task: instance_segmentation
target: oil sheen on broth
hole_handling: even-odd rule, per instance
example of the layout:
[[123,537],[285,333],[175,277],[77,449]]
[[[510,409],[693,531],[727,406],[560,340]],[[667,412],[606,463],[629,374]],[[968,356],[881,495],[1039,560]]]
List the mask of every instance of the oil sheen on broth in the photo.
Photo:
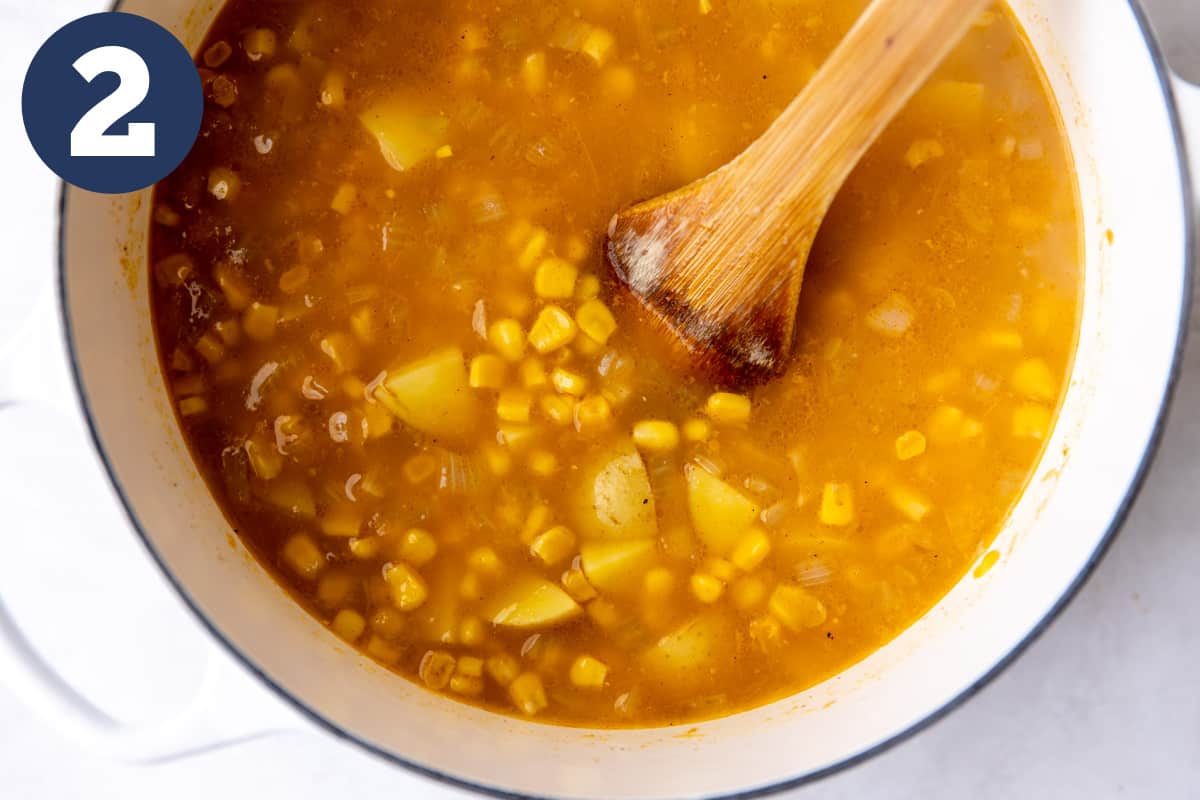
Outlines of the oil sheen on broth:
[[598,726],[659,725],[731,713],[805,688],[864,658],[927,611],[984,553],[1028,479],[1051,429],[1075,344],[1081,283],[1079,223],[1065,138],[1035,61],[1007,11],[988,11],[849,179],[819,236],[802,291],[796,356],[784,378],[744,395],[673,370],[605,272],[599,240],[615,210],[703,175],[751,143],[805,83],[865,6],[860,0],[578,0],[575,4],[412,0],[232,0],[198,58],[209,97],[202,134],[186,163],[157,189],[152,242],[153,308],[167,383],[195,458],[243,542],[330,631],[398,673],[462,700],[547,721]]

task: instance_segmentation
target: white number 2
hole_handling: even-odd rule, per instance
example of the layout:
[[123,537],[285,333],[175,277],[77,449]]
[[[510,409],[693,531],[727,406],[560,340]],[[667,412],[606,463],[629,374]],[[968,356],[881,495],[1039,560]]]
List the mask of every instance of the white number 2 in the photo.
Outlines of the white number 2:
[[118,88],[85,113],[72,130],[70,136],[70,153],[72,157],[153,157],[155,153],[155,124],[145,122],[129,122],[127,134],[105,134],[107,130],[124,116],[134,110],[148,95],[150,84],[149,71],[144,60],[135,51],[119,46],[102,46],[83,54],[73,64],[76,71],[89,83],[102,73],[115,73],[119,79]]

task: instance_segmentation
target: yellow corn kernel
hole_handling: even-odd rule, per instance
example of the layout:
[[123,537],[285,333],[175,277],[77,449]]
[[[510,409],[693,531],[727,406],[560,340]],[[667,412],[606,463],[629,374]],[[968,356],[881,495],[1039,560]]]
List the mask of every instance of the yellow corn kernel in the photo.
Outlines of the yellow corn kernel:
[[697,572],[690,577],[690,588],[694,597],[702,603],[711,604],[719,600],[725,589],[725,585],[719,578],[705,573]]
[[926,449],[926,438],[919,430],[909,430],[899,436],[895,441],[895,452],[898,459],[902,461],[910,460],[923,454]]
[[362,537],[353,537],[348,540],[348,546],[352,555],[361,560],[371,560],[376,558],[382,550],[382,545],[383,541],[380,537],[373,535]]
[[576,312],[576,321],[580,330],[589,337],[602,345],[606,344],[617,328],[617,324],[611,312],[603,302],[597,299],[590,299],[581,304]]
[[983,425],[981,421],[972,417],[966,417],[963,421],[960,427],[960,436],[964,439],[972,439],[978,437],[983,431]]
[[754,570],[764,561],[771,551],[771,542],[765,531],[756,526],[745,533],[735,546],[730,556],[730,561],[738,568],[747,572]]
[[586,392],[588,381],[583,375],[557,366],[551,373],[551,383],[559,393],[570,395],[577,397],[581,396]]
[[547,566],[553,566],[565,560],[574,553],[576,546],[576,536],[568,527],[558,525],[537,536],[530,546],[530,553]]
[[435,157],[438,159],[446,159],[453,156],[453,149],[451,145],[446,144],[437,148],[434,152]]
[[584,38],[579,48],[581,52],[589,56],[596,64],[601,66],[605,63],[615,47],[615,39],[611,33],[602,28],[592,27]]
[[206,398],[202,396],[192,396],[181,399],[178,404],[178,408],[180,416],[185,417],[193,416],[204,413],[208,410],[208,403]]
[[574,416],[574,425],[577,431],[583,433],[599,431],[608,427],[612,420],[612,412],[611,407],[607,399],[601,395],[592,394],[581,399],[575,407]]
[[449,685],[449,689],[454,693],[466,696],[476,696],[482,693],[484,688],[482,678],[474,676],[470,676],[457,673],[450,678]]
[[586,610],[592,621],[602,629],[611,630],[618,626],[621,622],[620,612],[612,602],[604,598],[598,598],[587,604]]
[[524,271],[532,269],[544,252],[549,238],[548,232],[543,228],[538,227],[532,231],[517,257],[518,266]]
[[693,418],[684,422],[682,429],[682,434],[685,441],[695,443],[699,443],[707,441],[711,435],[711,424],[707,420],[699,418]]
[[990,349],[1012,352],[1019,352],[1023,346],[1023,338],[1019,332],[1011,330],[991,330],[984,333],[981,337],[981,344]]
[[752,619],[748,626],[748,632],[751,638],[762,652],[770,652],[780,645],[782,638],[782,631],[779,621],[769,615]]
[[675,449],[679,443],[679,431],[674,423],[662,420],[646,420],[637,422],[633,427],[632,437],[636,446],[646,451],[662,453],[669,452]]
[[737,573],[735,566],[729,561],[723,558],[713,556],[705,559],[701,565],[700,571],[713,576],[724,583],[727,583],[735,577]]
[[535,271],[534,280],[534,290],[538,297],[548,299],[567,299],[573,296],[578,270],[574,265],[563,259],[555,257],[549,257],[542,260]]
[[1044,406],[1034,403],[1024,403],[1014,409],[1012,419],[1012,435],[1019,438],[1028,438],[1040,441],[1044,440],[1049,433],[1051,422],[1051,411]]
[[750,417],[751,409],[751,400],[745,395],[721,392],[711,394],[706,403],[705,410],[706,415],[715,423],[730,425],[739,425],[747,423]]
[[938,446],[948,445],[957,442],[961,435],[962,426],[965,415],[961,408],[949,405],[940,405],[932,412],[925,425],[926,436],[931,443]]
[[533,474],[540,477],[548,477],[556,472],[559,467],[557,457],[552,453],[545,450],[536,450],[528,456],[528,467]]
[[888,491],[889,500],[897,510],[912,522],[919,522],[925,518],[932,509],[932,502],[927,497],[917,490],[901,485],[894,485]]
[[344,333],[333,333],[320,340],[319,345],[321,350],[333,363],[338,372],[346,372],[354,370],[359,362],[359,351],[357,345],[349,335]]
[[345,104],[345,92],[346,76],[341,70],[333,69],[327,72],[323,78],[320,88],[319,99],[322,106],[329,108],[339,108]]
[[263,480],[270,480],[279,475],[283,467],[283,458],[276,448],[273,443],[269,443],[266,438],[260,435],[256,435],[246,440],[244,447],[250,467],[256,476]]
[[281,273],[278,282],[279,289],[286,294],[291,294],[302,288],[309,278],[311,274],[307,266],[297,266]]
[[506,318],[497,321],[488,328],[488,340],[491,345],[505,360],[515,363],[521,359],[525,350],[525,333],[520,323],[514,319]]
[[231,348],[235,347],[240,343],[242,331],[240,326],[237,320],[221,320],[214,323],[211,329],[226,346]]
[[366,388],[366,384],[356,376],[352,375],[346,375],[342,381],[342,390],[346,396],[355,399],[364,396]]
[[487,444],[482,450],[484,460],[490,472],[497,477],[505,477],[511,472],[512,466],[512,456],[508,451],[494,444]]
[[798,632],[822,624],[826,618],[826,610],[822,602],[801,586],[785,582],[774,589],[768,602],[768,607],[772,615],[785,627],[794,632]]
[[241,184],[241,178],[232,170],[225,167],[217,167],[210,172],[208,178],[208,191],[216,200],[234,202],[240,192]]
[[580,688],[602,688],[607,680],[608,666],[589,655],[581,655],[575,659],[569,671],[569,678],[572,684]]
[[[584,274],[578,281],[576,287],[576,299],[583,301],[587,301],[597,297],[600,290],[600,281],[597,276],[590,274]],[[579,258],[583,257],[582,253]]]
[[425,582],[415,570],[401,561],[390,565],[384,569],[384,578],[392,589],[393,601],[398,608],[403,611],[411,611],[423,605],[428,596],[428,588]]
[[575,337],[577,330],[576,324],[569,314],[557,305],[548,305],[540,311],[528,335],[528,342],[538,352],[542,354],[548,353],[570,344]]
[[468,565],[478,573],[494,577],[499,575],[503,569],[503,563],[493,548],[486,546],[481,546],[472,550],[468,555]]
[[221,262],[214,269],[214,277],[229,307],[236,311],[244,310],[249,304],[252,297],[250,288],[245,279],[227,262]]
[[278,307],[271,305],[266,305],[255,301],[243,312],[242,327],[248,338],[254,341],[261,342],[267,341],[274,335],[278,319]]
[[698,0],[698,10],[701,15],[705,15],[710,14],[713,8],[711,0]]
[[905,154],[904,160],[911,169],[916,169],[928,162],[945,155],[945,149],[941,143],[933,139],[917,139],[911,143]]
[[597,598],[597,592],[588,580],[579,566],[573,566],[565,571],[561,577],[562,586],[572,598],[581,604]]
[[554,424],[564,426],[571,424],[577,408],[577,402],[574,397],[562,395],[544,395],[538,400],[543,415]]
[[469,572],[464,575],[459,584],[459,595],[463,598],[469,600],[478,600],[482,598],[483,594],[482,582],[480,576],[474,572]]
[[426,530],[419,528],[410,528],[404,534],[399,545],[399,555],[407,562],[417,567],[423,566],[431,561],[436,556],[438,549],[436,539]]
[[507,367],[503,359],[494,354],[487,353],[472,357],[469,367],[469,384],[472,388],[491,389],[498,389],[503,386]]
[[613,65],[605,69],[600,78],[601,92],[605,99],[614,104],[624,103],[633,97],[636,90],[637,81],[635,73],[630,67],[623,65]]
[[1023,361],[1014,369],[1011,380],[1014,390],[1029,399],[1046,402],[1052,401],[1055,397],[1057,392],[1056,382],[1054,376],[1046,362],[1040,358],[1033,358]]
[[206,332],[195,343],[194,348],[198,354],[210,364],[217,364],[225,357],[226,353],[225,346],[217,336],[211,332]]
[[344,182],[337,189],[330,203],[330,209],[341,215],[347,215],[353,209],[358,197],[358,192],[356,187],[352,183]]
[[321,531],[327,536],[348,538],[357,536],[362,525],[362,514],[351,506],[335,506],[323,514],[320,520]]
[[552,518],[550,507],[544,503],[533,506],[527,516],[521,530],[520,539],[525,545],[531,545],[536,536],[543,531],[550,522]]
[[527,423],[530,419],[530,413],[533,399],[529,392],[524,390],[510,389],[500,392],[497,402],[497,417],[503,421],[518,423]]
[[586,334],[579,332],[572,343],[574,352],[586,357],[593,357],[597,356],[604,351],[604,345],[596,341]]
[[824,524],[832,526],[848,526],[854,519],[854,507],[852,489],[848,484],[831,482],[824,485],[819,512],[819,520]]
[[541,51],[527,54],[522,63],[521,70],[521,79],[525,90],[531,94],[539,94],[546,90],[547,81],[546,56]]
[[647,571],[643,577],[643,589],[646,594],[655,598],[664,598],[673,593],[676,583],[676,576],[668,567],[658,566]]
[[535,715],[546,708],[548,703],[544,688],[540,678],[536,673],[527,672],[519,675],[508,686],[510,697],[514,705],[523,713],[529,716]]
[[404,614],[395,608],[381,607],[376,610],[370,620],[370,628],[376,633],[388,639],[393,639],[399,636],[406,626],[406,619]]
[[376,660],[385,663],[394,663],[399,660],[400,656],[399,651],[380,636],[373,636],[369,639],[365,649],[366,653]]
[[[484,624],[480,618],[473,616],[468,616],[459,623],[458,640],[462,645],[473,647],[480,645],[486,640],[487,634]],[[459,671],[464,671],[464,662],[468,661],[468,657],[464,657],[459,660]],[[473,674],[478,675],[482,674],[482,660],[477,659],[471,661],[479,661],[479,671]]]
[[304,534],[297,534],[288,539],[281,549],[281,556],[284,562],[299,576],[306,579],[313,579],[325,565],[325,560],[321,551],[309,536]]
[[522,385],[527,389],[539,388],[545,386],[548,382],[548,375],[540,359],[536,357],[531,356],[522,361],[519,368],[519,375]]
[[259,28],[248,31],[243,40],[243,46],[249,60],[256,62],[264,58],[269,58],[273,56],[276,50],[276,35],[274,31],[267,29]]
[[485,663],[487,673],[499,686],[508,687],[518,676],[520,667],[515,658],[508,654],[498,654],[487,659]]
[[957,385],[962,380],[962,374],[960,369],[956,368],[951,368],[932,375],[925,381],[924,390],[927,394],[938,396],[942,395]]
[[427,651],[422,658],[418,670],[419,677],[429,687],[436,690],[444,689],[448,684],[455,670],[456,662],[453,656],[443,651]]
[[760,578],[753,576],[743,576],[735,581],[730,588],[730,598],[736,608],[741,611],[747,611],[760,605],[766,597],[766,585]]
[[432,477],[438,468],[438,460],[429,453],[418,453],[405,461],[402,467],[402,472],[406,480],[412,484],[419,484]]
[[366,623],[363,617],[358,612],[348,609],[343,609],[337,613],[331,623],[331,627],[338,636],[349,643],[353,643],[357,641],[365,630]]

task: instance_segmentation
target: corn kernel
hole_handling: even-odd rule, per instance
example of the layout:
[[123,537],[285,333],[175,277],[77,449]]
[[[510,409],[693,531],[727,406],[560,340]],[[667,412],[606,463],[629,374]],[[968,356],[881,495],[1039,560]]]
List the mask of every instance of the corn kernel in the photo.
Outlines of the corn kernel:
[[1056,382],[1054,376],[1046,362],[1040,358],[1033,358],[1021,362],[1014,370],[1012,377],[1012,384],[1015,391],[1029,399],[1047,402],[1052,401],[1056,395]]
[[488,341],[492,346],[505,360],[515,363],[521,359],[525,350],[525,334],[519,322],[510,318],[495,321],[488,329]]
[[690,579],[690,588],[694,597],[702,603],[711,604],[719,600],[726,586],[716,576],[698,572],[692,575]]
[[249,339],[258,342],[263,342],[268,340],[274,335],[278,319],[278,307],[271,305],[266,305],[255,301],[243,312],[242,327]]
[[705,15],[710,14],[713,8],[711,0],[698,0],[698,10],[701,15]]
[[574,418],[574,425],[577,431],[582,433],[599,431],[608,427],[612,420],[612,414],[611,407],[607,399],[601,395],[587,395],[575,405]]
[[1012,419],[1012,435],[1019,438],[1028,438],[1040,441],[1045,439],[1049,432],[1051,423],[1051,413],[1049,409],[1036,403],[1025,403],[1014,409]]
[[537,296],[547,299],[567,299],[573,296],[578,270],[574,265],[563,259],[555,257],[548,257],[539,264],[534,274],[534,289]]
[[321,350],[333,363],[338,372],[347,372],[352,371],[357,367],[360,358],[357,343],[346,333],[333,333],[320,340],[319,345]]
[[233,170],[223,167],[217,167],[210,172],[208,178],[208,191],[216,200],[233,202],[241,191],[241,179]]
[[730,558],[733,564],[740,569],[747,572],[754,570],[764,561],[771,551],[771,542],[765,531],[756,526],[745,533],[735,546]]
[[679,432],[674,423],[662,420],[645,420],[636,423],[633,428],[632,437],[636,446],[646,451],[662,453],[674,450],[679,445]]
[[472,388],[491,389],[499,389],[504,385],[505,375],[507,367],[503,359],[496,355],[488,353],[475,356],[471,361],[469,367],[469,384]]
[[960,427],[960,436],[964,439],[972,439],[978,437],[983,431],[983,425],[981,421],[972,417],[966,417],[963,421]]
[[825,483],[823,490],[819,513],[819,520],[824,524],[832,526],[848,526],[854,519],[854,507],[852,489],[848,484],[840,483]]
[[991,330],[981,336],[981,343],[986,347],[992,349],[1013,352],[1021,351],[1023,344],[1023,338],[1019,332],[1010,330]]
[[348,541],[348,546],[351,553],[354,557],[363,560],[371,560],[376,558],[381,553],[383,540],[380,537],[373,535],[362,537],[351,537]]
[[558,525],[537,536],[530,546],[530,553],[547,566],[553,566],[563,561],[572,555],[576,547],[576,537],[570,529],[562,525]]
[[572,346],[574,351],[584,357],[590,358],[600,355],[604,350],[604,345],[596,341],[586,334],[579,332],[573,341]]
[[548,375],[540,359],[536,357],[531,356],[522,361],[519,370],[519,375],[522,385],[527,389],[531,389],[543,387],[548,383]]
[[403,611],[414,610],[424,604],[428,596],[428,588],[425,582],[417,572],[406,564],[402,562],[388,565],[384,571],[384,577],[392,589],[393,603]]
[[482,598],[483,594],[482,582],[480,576],[474,572],[468,572],[461,578],[458,589],[460,597],[469,600],[478,600]]
[[776,587],[768,602],[768,607],[772,615],[785,627],[794,632],[799,632],[822,624],[826,618],[826,610],[822,602],[805,589],[797,584],[785,583]]
[[636,90],[637,79],[633,70],[626,65],[614,65],[605,69],[600,78],[601,92],[610,103],[617,104],[623,103],[632,98]]
[[621,620],[620,612],[612,602],[604,598],[598,598],[587,604],[586,611],[593,622],[603,629],[611,630],[620,624]]
[[925,425],[925,430],[929,441],[938,446],[948,445],[958,441],[961,435],[962,425],[965,415],[961,408],[949,405],[939,405],[931,414]]
[[557,366],[551,373],[551,383],[559,393],[570,395],[577,397],[581,396],[586,392],[588,381],[583,375]]
[[582,301],[587,301],[597,297],[600,290],[600,281],[597,276],[590,274],[584,274],[578,281],[576,287],[576,299]]
[[515,658],[507,654],[498,654],[487,659],[485,663],[487,673],[499,686],[508,687],[518,676],[520,667]]
[[917,430],[909,430],[899,436],[895,441],[895,452],[898,459],[902,461],[910,460],[923,454],[926,449],[926,440],[923,434]]
[[341,215],[347,215],[354,208],[358,194],[357,189],[352,183],[342,183],[336,191],[330,203],[330,209]]
[[770,652],[781,644],[782,632],[779,621],[772,617],[765,616],[755,618],[749,623],[748,631],[751,638],[762,652]]
[[329,108],[339,108],[345,104],[345,92],[346,76],[341,70],[333,69],[327,72],[323,78],[320,88],[319,99],[322,106]]
[[529,455],[528,462],[528,467],[533,474],[540,477],[548,477],[556,472],[559,466],[557,458],[553,453],[545,450],[536,450]]
[[343,609],[337,613],[331,623],[331,627],[338,636],[349,643],[353,643],[357,641],[365,630],[365,621],[361,614],[349,609]]
[[276,34],[273,30],[259,28],[247,32],[243,40],[243,46],[249,60],[256,62],[264,58],[269,58],[274,55],[276,48]]
[[472,569],[481,574],[496,577],[503,571],[503,563],[493,548],[486,546],[481,546],[472,550],[468,555],[468,564]]
[[527,391],[511,389],[502,391],[499,395],[497,402],[497,418],[508,422],[523,423],[529,422],[532,403],[532,397]]
[[497,427],[497,441],[513,450],[521,450],[527,447],[535,441],[538,433],[538,429],[528,424],[501,422]]
[[891,487],[888,493],[889,499],[895,508],[912,522],[919,522],[925,518],[932,509],[932,501],[917,490],[901,485],[896,485]]
[[542,413],[548,420],[557,425],[564,426],[572,424],[577,408],[577,400],[573,397],[566,395],[544,395],[540,398],[539,403]]
[[581,655],[575,659],[569,671],[569,677],[572,684],[580,688],[602,688],[607,680],[608,666],[602,662],[588,655]]
[[384,639],[378,636],[372,636],[368,641],[365,650],[371,657],[378,661],[385,663],[394,663],[399,660],[400,656],[399,651]]
[[612,34],[603,28],[593,27],[588,32],[580,46],[580,51],[590,57],[596,64],[601,66],[605,63],[615,47],[616,42]]
[[297,266],[281,273],[278,282],[279,289],[286,294],[291,294],[302,288],[309,278],[311,274],[307,266]]
[[453,149],[451,145],[446,144],[439,147],[435,150],[434,154],[437,159],[446,159],[453,156]]
[[511,700],[516,707],[523,713],[529,716],[535,715],[546,708],[548,703],[542,681],[538,675],[527,671],[515,678],[508,687]]
[[751,402],[748,396],[723,392],[713,393],[708,399],[705,408],[705,413],[714,423],[730,425],[739,425],[747,423],[750,417],[751,409]]
[[475,676],[469,676],[461,674],[455,674],[450,678],[449,685],[449,689],[454,693],[466,696],[476,696],[482,693],[484,688],[482,678]]
[[735,581],[730,588],[730,598],[736,608],[741,611],[746,611],[756,607],[762,603],[766,596],[766,585],[760,578],[753,576],[743,576]]
[[532,544],[537,535],[541,533],[551,521],[551,508],[545,504],[539,504],[532,507],[526,518],[520,536],[521,541],[528,546]]
[[522,63],[521,72],[521,79],[525,90],[531,94],[539,94],[545,90],[547,82],[546,73],[546,57],[544,53],[539,51],[526,56]]
[[431,478],[438,468],[438,460],[429,453],[419,453],[406,460],[402,467],[402,472],[406,480],[412,484],[419,484]]
[[512,456],[508,451],[494,444],[489,444],[484,446],[482,451],[484,460],[490,472],[497,477],[505,477],[511,472],[512,466]]
[[529,344],[538,352],[544,354],[568,345],[575,337],[577,330],[575,322],[566,311],[555,305],[548,305],[540,311],[528,335]]
[[422,658],[418,671],[419,678],[429,687],[436,690],[444,689],[448,684],[456,666],[455,657],[443,651],[427,651]]
[[436,539],[426,530],[419,528],[410,528],[404,533],[399,546],[399,555],[407,562],[417,567],[423,566],[431,561],[436,556],[438,549]]
[[533,268],[544,252],[549,238],[548,232],[544,229],[539,227],[534,229],[526,241],[517,258],[518,265],[524,272]]
[[285,563],[301,578],[312,579],[321,571],[325,564],[325,560],[321,551],[310,537],[304,534],[298,534],[288,539],[281,549],[281,556]]
[[647,571],[643,578],[643,588],[646,594],[656,598],[663,598],[669,595],[674,591],[676,580],[674,573],[667,567],[658,566]]
[[206,398],[202,396],[192,396],[181,399],[178,404],[179,416],[186,417],[198,415],[206,412],[208,408],[208,403]]
[[600,344],[606,344],[617,328],[617,324],[612,314],[605,304],[597,299],[590,299],[580,305],[576,312],[576,321],[580,330]]
[[734,565],[726,559],[714,556],[704,559],[700,571],[715,577],[723,583],[727,583],[735,577],[737,573]]
[[[468,616],[459,623],[458,640],[462,645],[474,647],[481,644],[487,639],[487,633],[483,622],[480,618],[473,616]],[[459,660],[459,671],[465,671],[464,662],[469,661],[473,662],[478,661],[480,666],[480,672],[466,674],[482,675],[482,660],[464,657]]]
[[698,418],[693,418],[684,422],[682,429],[682,435],[686,442],[699,443],[707,441],[711,435],[711,424],[706,420]]
[[393,639],[399,636],[406,626],[405,614],[394,608],[383,607],[376,610],[370,621],[370,627],[376,633],[388,639]]
[[348,538],[357,536],[362,522],[362,514],[352,507],[346,506],[336,506],[323,514],[320,521],[321,531],[327,536]]
[[198,354],[210,364],[217,364],[225,357],[226,353],[225,347],[217,336],[210,332],[206,332],[195,343],[194,348]]
[[561,582],[564,588],[573,599],[580,603],[585,603],[596,598],[598,593],[587,579],[580,567],[573,566],[564,572],[561,578]]

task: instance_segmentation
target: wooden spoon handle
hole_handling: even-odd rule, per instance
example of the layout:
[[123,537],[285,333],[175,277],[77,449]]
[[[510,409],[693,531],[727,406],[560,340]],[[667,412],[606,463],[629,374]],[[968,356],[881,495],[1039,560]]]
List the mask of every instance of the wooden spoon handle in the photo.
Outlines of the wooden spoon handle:
[[736,160],[742,191],[754,193],[747,203],[766,208],[769,202],[789,206],[788,199],[805,200],[813,213],[797,215],[819,219],[864,153],[958,41],[990,0],[875,0],[824,64],[821,70],[762,136]]

